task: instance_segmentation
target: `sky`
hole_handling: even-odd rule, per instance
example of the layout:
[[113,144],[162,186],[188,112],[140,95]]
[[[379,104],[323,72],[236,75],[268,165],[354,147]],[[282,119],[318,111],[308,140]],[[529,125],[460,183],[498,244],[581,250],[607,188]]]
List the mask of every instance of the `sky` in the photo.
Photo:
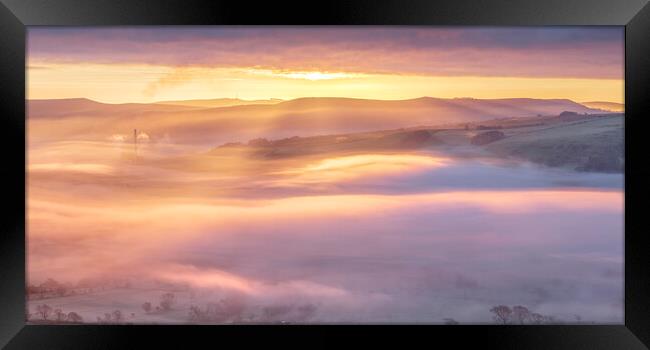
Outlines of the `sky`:
[[273,27],[182,27],[155,27],[32,27],[28,29],[27,75],[29,99],[75,98],[83,97],[107,103],[148,102],[171,100],[222,98],[253,99],[315,97],[345,97],[379,99],[406,99],[426,96],[446,98],[461,97],[488,98],[567,98],[578,102],[601,101],[624,103],[624,27]]

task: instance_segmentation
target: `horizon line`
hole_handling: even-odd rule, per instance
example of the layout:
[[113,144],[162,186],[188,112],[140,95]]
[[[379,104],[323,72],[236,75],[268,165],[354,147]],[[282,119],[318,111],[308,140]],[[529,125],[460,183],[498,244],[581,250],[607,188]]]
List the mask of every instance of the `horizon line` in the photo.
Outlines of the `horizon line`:
[[525,99],[553,101],[554,100],[565,100],[580,104],[587,103],[611,103],[623,106],[626,104],[621,102],[600,100],[580,101],[573,100],[569,98],[546,98],[524,97],[511,97],[489,98],[478,98],[469,96],[455,97],[443,97],[423,96],[410,98],[396,99],[379,99],[333,96],[304,96],[287,99],[271,97],[267,98],[249,99],[245,99],[234,97],[220,97],[210,98],[188,99],[166,100],[161,100],[149,102],[106,102],[86,97],[47,98],[26,98],[25,101],[51,101],[74,100],[86,100],[98,103],[114,105],[131,104],[165,104],[171,102],[184,102],[199,101],[222,100],[233,100],[249,102],[260,101],[267,101],[278,100],[278,103],[293,101],[303,99],[341,99],[356,100],[379,101],[408,101],[427,98],[432,99],[446,100],[461,99],[488,100],[521,100]]

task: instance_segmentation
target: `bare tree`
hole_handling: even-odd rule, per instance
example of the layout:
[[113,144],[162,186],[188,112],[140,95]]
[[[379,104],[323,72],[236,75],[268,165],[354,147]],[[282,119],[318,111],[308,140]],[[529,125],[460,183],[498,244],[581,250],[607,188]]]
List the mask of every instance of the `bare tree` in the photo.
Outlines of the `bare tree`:
[[553,324],[561,322],[554,317],[555,316],[544,315],[543,318],[543,323],[549,324]]
[[58,309],[54,309],[53,313],[55,317],[56,321],[61,322],[66,320],[67,316],[61,309],[57,308]]
[[531,313],[530,318],[531,322],[534,324],[542,324],[544,321],[544,316],[538,313]]
[[48,320],[48,318],[50,315],[52,311],[52,307],[46,304],[41,304],[43,305],[38,305],[36,308],[37,313],[40,315],[43,320]]
[[80,323],[84,320],[83,319],[81,316],[74,312],[70,312],[67,316],[68,321],[75,323]]
[[161,296],[160,308],[161,307],[164,311],[170,310],[175,303],[175,295],[172,293],[166,293]]
[[204,310],[196,306],[191,306],[189,316],[191,321],[198,322],[203,322],[222,323],[227,320],[227,315],[223,309],[223,305],[219,303],[209,303]]
[[530,319],[530,312],[526,307],[518,305],[519,306],[514,306],[512,309],[512,318],[517,322],[520,324],[523,324]]
[[123,321],[123,316],[120,310],[114,310],[112,314],[112,321],[116,323],[119,323]]
[[152,304],[150,302],[146,302],[142,304],[143,311],[144,310],[146,313],[150,313],[152,309]]
[[222,299],[217,303],[211,303],[207,305],[205,309],[203,309],[197,306],[190,306],[189,317],[190,321],[195,322],[201,322],[222,323],[230,321],[233,322],[240,322],[243,317],[243,313],[245,309],[245,303],[240,298],[234,297],[230,297],[228,298]]
[[200,307],[192,305],[189,308],[189,320],[195,322],[203,321],[207,318],[206,317],[205,313]]
[[104,314],[104,318],[98,317],[97,316],[97,321],[100,323],[120,323],[124,321],[124,319],[121,311],[120,310],[116,310],[111,313],[106,313]]
[[51,278],[48,278],[45,282],[41,283],[40,286],[44,291],[53,292],[58,288],[61,286],[59,282]]
[[495,315],[493,317],[495,321],[503,324],[507,324],[508,323],[510,319],[512,314],[512,310],[507,306],[503,305],[493,307],[493,308],[489,310]]

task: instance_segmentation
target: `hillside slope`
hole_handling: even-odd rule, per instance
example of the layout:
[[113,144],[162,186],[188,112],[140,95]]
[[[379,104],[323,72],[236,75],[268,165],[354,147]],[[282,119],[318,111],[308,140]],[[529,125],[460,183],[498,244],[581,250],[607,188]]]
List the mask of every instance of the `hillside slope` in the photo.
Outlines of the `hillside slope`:
[[174,105],[208,108],[225,107],[244,105],[269,104],[276,104],[284,101],[279,99],[255,100],[244,100],[236,98],[219,98],[217,99],[208,99],[186,100],[181,100],[159,101],[154,104]]
[[501,140],[488,144],[485,149],[502,156],[522,158],[530,161],[548,166],[569,168],[580,171],[615,172],[622,172],[624,168],[624,119],[619,116],[611,116],[564,124],[560,124],[552,127],[541,127],[537,130],[533,130],[512,135]]
[[152,141],[164,140],[168,142],[192,144],[218,144],[223,142],[244,140],[259,137],[275,138],[372,131],[418,126],[452,124],[510,117],[529,117],[539,115],[555,115],[567,110],[579,113],[596,113],[600,112],[568,100],[507,99],[484,100],[464,98],[454,99],[424,98],[391,101],[342,98],[304,98],[267,105],[249,105],[209,108],[160,104],[105,104],[83,99],[61,100],[37,100],[28,102],[28,117],[30,121],[30,135],[41,141],[78,139],[83,140],[107,140],[113,135],[129,134],[134,128],[146,132]]

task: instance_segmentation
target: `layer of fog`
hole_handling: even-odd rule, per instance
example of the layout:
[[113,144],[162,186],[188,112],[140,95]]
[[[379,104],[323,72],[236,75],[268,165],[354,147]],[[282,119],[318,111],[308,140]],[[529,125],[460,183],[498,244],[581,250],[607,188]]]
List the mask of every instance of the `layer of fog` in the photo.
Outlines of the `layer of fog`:
[[[74,283],[84,278],[129,278],[135,283],[131,292],[117,290],[51,301],[94,321],[95,316],[116,309],[139,314],[135,322],[187,322],[188,305],[205,305],[233,293],[241,296],[250,309],[275,305],[313,305],[317,308],[309,322],[441,322],[445,317],[468,323],[492,322],[489,308],[499,304],[528,306],[532,310],[572,321],[575,315],[597,323],[621,323],[623,318],[623,201],[622,175],[581,173],[485,159],[459,159],[430,154],[337,156],[319,160],[283,162],[280,168],[267,163],[251,174],[221,174],[156,167],[153,163],[133,164],[116,155],[126,151],[106,145],[88,145],[86,152],[77,144],[30,149],[28,200],[28,279],[35,284],[48,278]],[[152,282],[188,287],[189,293],[179,292],[177,310],[161,316],[142,315],[140,304],[155,298],[165,290]],[[210,190],[221,187],[227,195],[219,196]],[[165,151],[157,154],[161,159],[173,153]]]

